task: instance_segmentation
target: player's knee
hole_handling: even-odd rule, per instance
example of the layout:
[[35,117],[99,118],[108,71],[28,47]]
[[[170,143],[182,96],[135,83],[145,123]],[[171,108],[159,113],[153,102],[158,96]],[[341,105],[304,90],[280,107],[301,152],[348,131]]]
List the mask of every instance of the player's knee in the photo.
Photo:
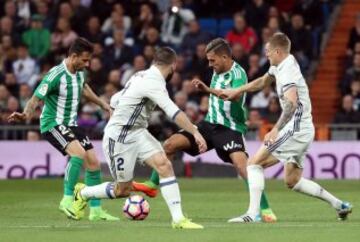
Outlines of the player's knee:
[[156,165],[156,169],[160,176],[161,177],[167,177],[173,175],[173,168],[171,162],[165,157],[162,158],[164,159],[159,160]]
[[170,156],[176,152],[177,151],[176,149],[176,145],[174,141],[170,138],[168,139],[167,139],[164,143],[163,147],[166,154],[166,155]]
[[132,189],[131,185],[125,185],[127,186],[121,185],[119,183],[117,184],[116,185],[114,191],[115,195],[117,198],[121,198],[128,197],[130,194],[132,190]]

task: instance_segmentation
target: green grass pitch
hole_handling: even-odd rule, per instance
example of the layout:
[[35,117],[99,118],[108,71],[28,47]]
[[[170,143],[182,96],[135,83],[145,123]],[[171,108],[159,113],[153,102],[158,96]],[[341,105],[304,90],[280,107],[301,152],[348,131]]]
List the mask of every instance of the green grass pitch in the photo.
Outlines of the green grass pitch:
[[350,201],[355,208],[348,221],[344,222],[337,221],[335,212],[330,206],[321,201],[304,196],[287,190],[281,181],[267,181],[267,191],[270,202],[279,219],[276,224],[227,224],[227,219],[241,214],[246,210],[248,203],[248,195],[241,180],[233,179],[179,179],[182,195],[182,202],[185,213],[196,222],[203,224],[206,229],[193,231],[186,230],[173,230],[170,226],[170,216],[164,201],[161,196],[154,199],[148,199],[151,209],[149,217],[144,221],[129,221],[122,214],[121,210],[124,199],[103,201],[103,206],[114,215],[119,215],[122,221],[114,222],[91,222],[86,219],[79,221],[70,221],[57,210],[61,195],[62,180],[22,180],[0,181],[0,242],[33,241],[39,242],[46,241],[54,242],[107,241],[145,241],[198,242],[217,241],[221,242],[234,241],[246,241],[255,242],[259,241],[290,242],[304,241],[309,242],[317,241],[332,242],[339,242],[360,241],[360,214],[357,209],[360,204],[360,181],[318,181],[324,187],[341,198]]

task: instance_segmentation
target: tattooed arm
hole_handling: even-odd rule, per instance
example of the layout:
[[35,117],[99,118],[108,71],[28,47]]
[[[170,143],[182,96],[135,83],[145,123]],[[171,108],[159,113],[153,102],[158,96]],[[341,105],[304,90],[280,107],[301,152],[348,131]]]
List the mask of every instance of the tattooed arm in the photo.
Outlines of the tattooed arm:
[[284,94],[284,101],[285,103],[283,108],[282,113],[279,119],[271,131],[265,135],[264,141],[265,145],[270,145],[275,142],[276,138],[277,140],[278,133],[291,119],[294,114],[298,104],[297,103],[298,98],[296,85],[286,90]]
[[17,112],[13,112],[8,118],[8,122],[16,122],[30,120],[35,110],[38,105],[40,100],[37,96],[33,95],[32,97],[27,103],[22,113]]
[[297,107],[297,100],[298,98],[297,93],[297,89],[295,86],[290,88],[284,93],[284,105],[281,116],[277,122],[274,127],[275,127],[279,130],[280,130],[289,122],[293,115]]

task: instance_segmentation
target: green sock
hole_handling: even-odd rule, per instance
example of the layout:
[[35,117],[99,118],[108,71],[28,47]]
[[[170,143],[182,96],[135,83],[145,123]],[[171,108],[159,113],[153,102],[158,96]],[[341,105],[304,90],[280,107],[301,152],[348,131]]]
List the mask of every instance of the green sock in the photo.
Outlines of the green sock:
[[78,181],[83,162],[83,159],[80,158],[75,156],[72,156],[69,161],[65,169],[64,182],[64,195],[73,195],[74,189],[75,186]]
[[158,186],[159,184],[159,177],[158,173],[154,170],[152,170],[151,177],[150,176],[150,181],[154,184]]
[[[92,186],[97,185],[101,183],[101,174],[100,170],[93,171],[87,170],[85,172],[85,184],[88,186]],[[89,203],[90,207],[99,207],[101,203],[101,200],[99,199],[90,199]]]
[[[265,192],[263,192],[261,198],[260,206],[261,210],[270,208],[269,204],[266,197]],[[249,186],[248,181],[249,180],[243,179],[246,185],[247,189],[248,190],[249,190]]]

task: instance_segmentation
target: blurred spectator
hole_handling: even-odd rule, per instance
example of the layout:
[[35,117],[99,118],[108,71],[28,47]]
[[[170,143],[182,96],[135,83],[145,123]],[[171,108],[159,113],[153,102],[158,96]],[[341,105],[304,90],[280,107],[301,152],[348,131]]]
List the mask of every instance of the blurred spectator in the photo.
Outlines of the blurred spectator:
[[13,21],[14,27],[14,31],[18,31],[20,32],[24,30],[24,23],[21,18],[17,15],[17,12],[16,1],[10,0],[6,0],[4,7],[5,12],[4,16],[8,17]]
[[191,80],[187,79],[189,80],[184,80],[182,83],[182,87],[181,91],[185,92],[187,95],[189,101],[194,101],[192,102],[198,103],[200,102],[200,98],[197,92],[195,87],[191,82]]
[[146,45],[143,50],[143,53],[142,53],[146,61],[148,66],[150,66],[152,62],[155,51],[155,47],[151,45]]
[[130,65],[132,63],[133,57],[133,49],[129,46],[124,43],[124,32],[121,30],[117,30],[113,33],[113,37],[114,43],[106,49],[107,54],[106,55],[108,60],[111,65],[110,67],[111,69],[115,68],[119,68],[123,65],[126,64]]
[[197,103],[191,101],[186,104],[185,112],[187,116],[188,116],[191,121],[192,122],[196,124],[197,123],[201,120],[198,119],[200,118],[199,111],[199,107]]
[[46,56],[50,48],[50,32],[46,29],[43,28],[42,19],[43,21],[42,16],[38,15],[33,15],[31,19],[31,29],[23,33],[22,38],[23,41],[29,48],[30,55],[35,58],[40,59]]
[[267,26],[268,27],[270,31],[270,35],[272,35],[277,32],[281,32],[282,30],[282,29],[279,18],[277,17],[270,17],[268,21]]
[[162,40],[166,43],[176,46],[180,46],[183,39],[188,30],[187,25],[190,21],[195,19],[195,16],[192,10],[183,8],[183,4],[181,0],[171,0],[171,6],[168,11],[164,13],[161,33],[162,35]]
[[98,120],[97,109],[95,106],[89,103],[86,103],[82,108],[79,115],[78,120],[78,125],[84,127],[95,127]]
[[149,45],[155,47],[163,46],[165,45],[160,38],[160,34],[158,30],[154,27],[149,27],[146,32],[146,33],[145,37],[141,43],[142,47]]
[[39,0],[41,1],[36,1],[36,12],[42,17],[43,21],[43,26],[50,31],[52,31],[54,27],[54,19],[50,12],[49,13],[49,8],[48,3],[44,0]]
[[247,72],[248,68],[249,70],[248,56],[245,52],[243,47],[240,43],[236,43],[232,45],[232,52],[234,61],[235,61]]
[[39,141],[41,139],[39,131],[35,130],[29,130],[26,135],[26,140],[29,141]]
[[204,119],[208,111],[209,105],[208,107],[209,103],[209,96],[207,95],[205,95],[201,97],[200,102],[199,110],[200,114],[202,117]]
[[346,70],[343,78],[340,84],[340,86],[342,94],[345,94],[350,92],[350,87],[351,81],[355,79],[359,79],[360,81],[360,52],[359,54],[355,54],[353,58],[353,65]]
[[13,72],[15,76],[17,81],[19,84],[23,84],[23,83],[27,84],[33,89],[37,81],[38,76],[38,68],[34,59],[29,56],[28,50],[26,45],[20,45],[17,49],[17,59],[13,64]]
[[11,94],[13,96],[17,97],[18,95],[19,90],[19,86],[16,79],[15,75],[11,72],[9,72],[5,74],[5,78],[4,82],[8,90]]
[[121,74],[119,69],[114,69],[110,71],[108,75],[108,82],[113,84],[117,89],[120,89],[121,85],[120,86]]
[[235,13],[233,19],[234,17],[234,27],[231,31],[226,34],[226,38],[227,40],[231,45],[236,43],[240,43],[243,47],[247,54],[248,53],[249,53],[257,43],[257,37],[255,32],[252,28],[248,26],[244,17],[241,13]]
[[130,78],[133,74],[137,72],[145,69],[146,67],[146,63],[145,59],[142,55],[138,55],[134,58],[133,63],[133,65],[129,68],[125,70],[122,76],[121,81],[121,85],[124,86],[125,86],[126,83]]
[[260,128],[263,124],[264,123],[262,119],[259,111],[255,109],[251,109],[249,112],[249,115],[247,123],[246,123],[249,129],[256,129]]
[[177,106],[178,106],[180,110],[185,111],[187,102],[188,102],[188,96],[185,91],[180,91],[176,93],[174,97],[174,101]]
[[3,72],[11,72],[12,70],[12,65],[14,61],[15,61],[17,56],[17,52],[16,49],[15,49],[10,35],[3,35],[1,39],[2,45],[2,51],[3,57],[2,55],[3,61],[3,68],[2,66]]
[[207,43],[211,40],[212,36],[210,33],[206,32],[206,30],[201,30],[200,27],[199,23],[194,19],[189,22],[188,27],[189,31],[188,32],[184,37],[181,46],[181,51],[185,56],[189,56],[191,57],[194,53],[197,45],[203,43]]
[[258,32],[256,33],[260,33],[261,29],[266,25],[268,16],[269,6],[264,0],[251,0],[245,7],[245,13],[246,21],[251,24],[253,28]]
[[350,95],[353,97],[354,109],[354,110],[359,111],[360,111],[360,80],[353,80],[351,83],[351,88],[350,86],[351,91]]
[[270,99],[265,115],[265,121],[270,124],[275,124],[278,120],[280,116],[282,111],[280,106],[278,98],[275,96],[271,98]]
[[92,89],[95,93],[99,95],[102,93],[103,93],[104,86],[107,80],[107,74],[103,67],[102,63],[99,57],[94,56],[91,60],[90,62],[89,73],[89,84]]
[[354,54],[355,43],[360,42],[360,13],[358,13],[356,17],[355,24],[351,29],[351,30],[349,34],[347,46],[347,53],[349,56]]
[[56,27],[55,32],[52,33],[51,38],[51,50],[55,55],[60,56],[59,60],[63,58],[67,55],[68,50],[70,46],[75,40],[78,36],[71,28],[70,23],[67,19],[63,18],[59,18],[57,22],[57,26]]
[[123,31],[125,35],[127,34],[130,29],[131,25],[131,19],[130,17],[125,15],[125,11],[121,3],[117,3],[113,5],[113,9],[110,17],[106,19],[101,28],[101,31],[106,34],[110,34],[111,35],[114,31],[121,30]]
[[300,66],[303,71],[307,70],[308,66],[309,68],[310,61],[312,57],[312,37],[310,31],[305,28],[303,16],[299,15],[300,14],[296,14],[291,17],[291,26],[288,31],[288,35],[291,41],[291,45],[292,51]]
[[176,67],[175,71],[180,74],[181,78],[185,78],[187,74],[187,59],[185,59],[184,55],[182,55],[181,53],[177,55],[176,63]]
[[206,45],[205,43],[201,43],[196,46],[196,50],[195,54],[192,59],[190,65],[190,71],[191,75],[198,75],[201,80],[205,83],[209,85],[210,81],[211,73],[212,73],[209,67],[208,66],[208,61],[206,55]]
[[263,75],[262,70],[260,66],[260,56],[257,54],[251,54],[249,57],[249,66],[247,76],[248,74],[248,80],[252,81],[253,80]]
[[118,93],[118,90],[116,86],[112,83],[107,83],[104,88],[104,92],[101,96],[101,98],[102,98],[108,103],[110,103],[111,98],[117,91]]
[[32,2],[34,1],[26,0],[17,0],[16,3],[17,15],[21,20],[19,24],[23,27],[28,27],[28,26],[30,22],[31,13],[35,10],[35,4]]
[[142,3],[140,7],[140,11],[139,15],[136,16],[134,23],[133,33],[135,38],[138,42],[144,40],[147,30],[151,27],[155,27],[156,29],[160,29],[161,23],[161,22],[157,15],[155,15],[153,10],[149,4],[147,3]]
[[175,94],[179,91],[181,90],[182,86],[182,80],[181,76],[178,72],[174,72],[172,78],[168,84],[167,82],[167,89],[170,97],[173,99]]
[[74,14],[74,12],[69,2],[62,2],[59,6],[59,13],[57,17],[58,19],[60,18],[64,18],[68,20],[70,23],[71,21],[71,19]]
[[0,34],[1,38],[7,35],[11,37],[12,42],[16,45],[21,42],[21,38],[19,34],[14,28],[14,23],[12,19],[9,17],[5,16],[1,18],[0,27]]
[[6,109],[8,100],[10,96],[10,94],[6,86],[2,84],[0,84],[0,111]]
[[256,52],[260,53],[260,61],[259,63],[261,67],[264,67],[268,62],[268,58],[266,57],[265,48],[266,43],[267,43],[272,35],[271,32],[270,28],[266,27],[264,27],[261,32],[261,40],[258,44],[257,49],[258,51]]
[[353,97],[350,95],[345,95],[342,100],[342,107],[340,111],[336,113],[334,120],[334,123],[359,123],[360,121],[360,113],[354,109]]
[[20,83],[19,92],[19,99],[20,109],[23,110],[24,110],[26,104],[30,99],[32,95],[32,91],[29,85],[25,83],[21,84]]
[[84,31],[83,32],[83,37],[89,40],[90,42],[95,43],[102,43],[104,39],[104,36],[100,29],[100,21],[98,17],[96,16],[91,16],[88,21],[87,24],[86,30]]
[[90,16],[90,12],[89,9],[81,5],[81,0],[70,0],[70,4],[73,11],[73,14],[71,18],[71,26],[73,30],[77,33],[81,33],[86,27],[86,24]]
[[277,97],[275,92],[273,91],[271,86],[265,86],[262,90],[253,96],[251,100],[250,108],[255,109],[257,109],[263,112],[263,114],[269,105],[270,101],[272,98]]
[[295,5],[293,11],[293,13],[299,14],[303,16],[305,21],[305,24],[308,29],[313,29],[320,28],[324,25],[323,21],[324,19],[322,7],[322,2],[324,2],[325,1],[313,0],[298,0]]

